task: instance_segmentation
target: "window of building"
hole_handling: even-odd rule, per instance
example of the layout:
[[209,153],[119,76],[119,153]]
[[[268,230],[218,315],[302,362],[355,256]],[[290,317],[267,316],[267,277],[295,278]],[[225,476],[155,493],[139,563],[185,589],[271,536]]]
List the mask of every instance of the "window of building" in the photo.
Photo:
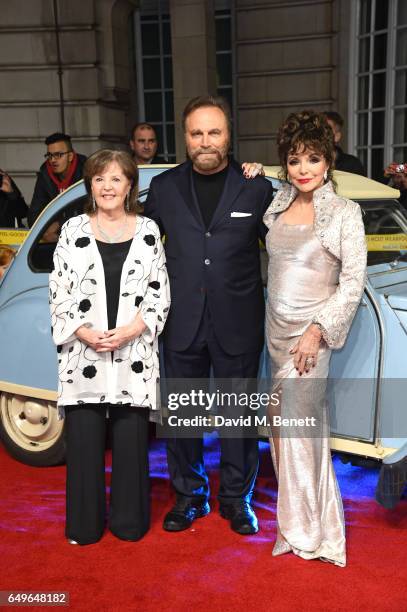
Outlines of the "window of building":
[[[170,11],[168,0],[142,0],[134,18],[135,59],[137,72],[137,82],[139,113],[138,121],[146,121],[155,127],[159,145],[157,154],[163,156],[171,163],[176,161],[173,90]],[[234,102],[233,37],[233,16],[230,0],[216,0],[215,5],[217,92],[228,100],[233,114]]]
[[356,52],[353,56],[354,68],[351,78],[356,77],[356,82],[353,112],[353,136],[354,150],[365,166],[369,176],[382,181],[384,167],[392,161],[407,161],[407,3],[403,0],[360,0],[354,6],[357,13]]
[[394,82],[394,108],[393,131],[393,159],[397,162],[407,162],[407,3],[403,0],[398,0],[395,27],[395,59]]
[[140,9],[135,12],[135,46],[137,73],[137,81],[139,96],[139,121],[145,121],[153,125],[157,133],[158,145],[157,154],[167,159],[169,163],[175,162],[175,138],[173,92],[172,59],[169,3],[158,0],[148,0],[140,2]]
[[[233,38],[234,24],[234,14],[232,9],[230,0],[216,0],[215,5],[216,60],[217,76],[217,94],[223,97],[228,101],[231,111],[233,125],[235,117],[235,79],[234,56],[233,52],[234,44]],[[236,143],[233,129],[231,146],[236,155]]]
[[227,99],[232,110],[233,108],[233,65],[232,42],[232,17],[230,8],[225,10],[216,10],[215,15],[216,41],[216,56],[217,78],[217,93]]

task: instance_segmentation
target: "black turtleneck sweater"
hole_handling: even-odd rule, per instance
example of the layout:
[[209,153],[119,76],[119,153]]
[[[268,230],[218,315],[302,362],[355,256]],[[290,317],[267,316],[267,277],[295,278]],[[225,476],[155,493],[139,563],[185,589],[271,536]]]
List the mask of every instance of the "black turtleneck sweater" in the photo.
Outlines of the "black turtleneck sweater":
[[192,169],[193,184],[205,227],[208,228],[211,222],[223,192],[224,187],[228,171],[228,165],[224,169],[213,174],[202,174]]

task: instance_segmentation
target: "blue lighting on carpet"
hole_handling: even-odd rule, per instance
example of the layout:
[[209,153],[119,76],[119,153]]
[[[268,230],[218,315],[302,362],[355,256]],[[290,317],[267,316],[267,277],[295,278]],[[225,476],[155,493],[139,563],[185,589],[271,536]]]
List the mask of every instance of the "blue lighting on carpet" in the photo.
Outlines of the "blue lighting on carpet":
[[[380,468],[379,462],[371,467],[355,466],[350,463],[344,464],[336,453],[333,457],[333,462],[343,500],[364,501],[374,499]],[[269,485],[273,485],[268,492],[271,504],[275,502],[276,494],[268,441],[260,440],[259,444],[260,458],[260,471],[257,485],[264,494]],[[150,471],[152,478],[163,479],[168,479],[165,441],[161,439],[152,440],[150,455]],[[206,468],[208,472],[219,469],[219,442],[216,434],[205,436],[204,445],[204,459]]]

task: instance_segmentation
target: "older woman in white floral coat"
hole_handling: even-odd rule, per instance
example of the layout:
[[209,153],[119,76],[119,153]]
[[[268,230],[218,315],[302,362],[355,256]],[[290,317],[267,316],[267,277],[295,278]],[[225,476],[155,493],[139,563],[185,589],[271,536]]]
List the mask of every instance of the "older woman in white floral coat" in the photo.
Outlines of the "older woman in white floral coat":
[[86,162],[84,176],[89,196],[86,213],[70,219],[64,224],[54,255],[54,269],[50,276],[50,300],[52,331],[58,354],[59,372],[58,409],[66,419],[67,473],[66,535],[71,543],[87,544],[96,542],[102,537],[105,525],[105,466],[104,462],[107,416],[111,426],[112,448],[112,472],[109,523],[110,531],[123,540],[139,540],[149,528],[148,420],[160,420],[158,337],[164,326],[170,304],[169,287],[163,249],[158,228],[155,223],[139,214],[137,166],[127,153],[105,149],[95,153]]

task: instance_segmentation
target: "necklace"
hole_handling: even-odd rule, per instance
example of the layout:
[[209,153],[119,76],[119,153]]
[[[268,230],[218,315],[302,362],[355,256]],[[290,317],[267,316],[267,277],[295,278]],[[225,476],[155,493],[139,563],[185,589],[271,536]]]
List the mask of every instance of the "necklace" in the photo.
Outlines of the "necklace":
[[107,242],[111,244],[117,242],[124,234],[127,228],[127,215],[126,215],[124,224],[120,227],[118,232],[111,236],[106,233],[101,227],[99,223],[98,217],[96,217],[96,221],[98,230],[100,234]]

